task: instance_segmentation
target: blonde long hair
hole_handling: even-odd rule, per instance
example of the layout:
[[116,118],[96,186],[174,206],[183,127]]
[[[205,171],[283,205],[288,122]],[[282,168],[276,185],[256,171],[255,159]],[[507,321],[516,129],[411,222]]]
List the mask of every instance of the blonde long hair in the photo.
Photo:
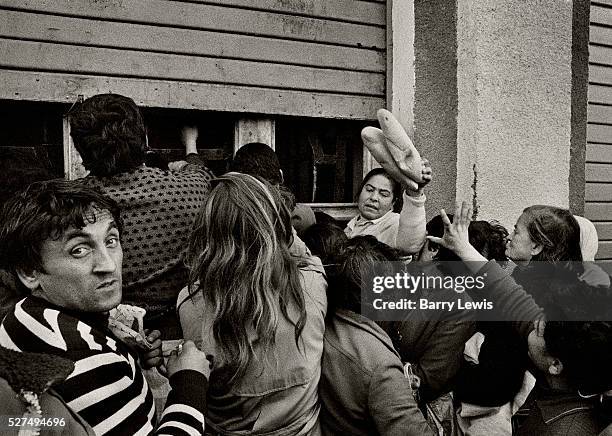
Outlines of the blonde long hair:
[[[290,214],[281,200],[278,190],[264,181],[249,175],[238,173],[228,173],[212,182],[214,187],[195,220],[190,240],[187,261],[191,269],[190,280],[191,295],[202,291],[205,303],[214,309],[213,336],[220,350],[220,357],[224,365],[224,373],[231,375],[228,382],[231,386],[243,377],[254,354],[253,344],[248,335],[249,328],[253,329],[265,355],[273,346],[280,316],[284,316],[295,328],[295,341],[299,350],[299,338],[306,321],[305,304],[297,261],[289,252],[292,236]],[[291,305],[297,308],[299,315],[297,320],[290,319],[287,308]]]

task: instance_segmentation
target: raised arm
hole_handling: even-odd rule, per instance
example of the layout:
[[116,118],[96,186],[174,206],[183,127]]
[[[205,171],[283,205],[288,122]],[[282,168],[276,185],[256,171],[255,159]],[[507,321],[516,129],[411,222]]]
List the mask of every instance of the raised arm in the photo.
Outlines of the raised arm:
[[426,198],[424,192],[424,187],[432,180],[432,170],[428,160],[422,159],[422,178],[423,182],[418,184],[418,190],[413,190],[408,187],[404,190],[403,197],[403,206],[401,211],[396,242],[396,247],[405,252],[411,254],[415,254],[419,252],[426,239],[426,219],[425,206]]
[[467,268],[473,273],[483,277],[486,293],[481,290],[467,291],[475,301],[486,299],[493,302],[495,310],[501,320],[513,321],[515,328],[523,335],[527,335],[533,327],[533,321],[543,318],[544,312],[535,302],[533,298],[519,285],[515,282],[513,278],[494,261],[489,261],[476,250],[469,242],[468,231],[472,210],[466,202],[456,205],[454,222],[450,221],[444,210],[440,210],[445,229],[444,236],[440,238],[428,236],[429,240],[455,252],[466,264]]

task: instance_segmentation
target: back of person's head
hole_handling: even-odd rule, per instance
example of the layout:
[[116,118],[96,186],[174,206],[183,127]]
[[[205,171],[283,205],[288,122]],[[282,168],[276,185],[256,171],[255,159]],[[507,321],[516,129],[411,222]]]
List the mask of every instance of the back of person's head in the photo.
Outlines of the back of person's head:
[[612,328],[612,323],[600,321],[548,321],[545,326],[544,337],[547,352],[552,356],[560,360],[563,368],[561,373],[570,383],[574,388],[579,390],[582,395],[601,394],[612,389]]
[[230,171],[242,173],[262,178],[274,185],[283,183],[281,168],[278,157],[274,150],[269,146],[262,143],[255,142],[249,143],[239,148],[235,155],[233,160],[230,165]]
[[386,269],[386,262],[401,262],[401,252],[377,240],[373,235],[352,237],[345,243],[342,252],[337,256],[334,274],[330,277],[328,297],[330,311],[338,309],[345,309],[357,313],[361,313],[361,293],[365,278],[372,274],[373,268],[384,275],[391,275],[392,269]]
[[111,213],[120,231],[121,225],[118,205],[114,201],[95,190],[75,181],[68,181],[60,179],[34,183],[14,196],[5,203],[0,212],[0,267],[14,272],[19,271],[30,272],[35,270],[44,271],[41,253],[41,247],[46,240],[59,240],[68,228],[80,229],[95,221],[95,211],[107,210]]
[[507,261],[508,259],[505,253],[508,234],[507,229],[497,222],[479,221],[472,221],[469,226],[469,242],[482,255],[489,260],[503,261]]
[[394,179],[385,169],[381,167],[378,167],[371,170],[366,174],[361,183],[357,192],[357,198],[359,196],[370,179],[371,179],[375,176],[380,175],[384,176],[390,183],[392,187],[393,203],[392,211],[398,213],[402,210],[403,204],[403,199],[402,188],[401,184]]
[[145,162],[146,146],[146,131],[145,124],[139,109],[132,99],[118,94],[100,94],[89,98],[79,105],[69,116],[72,136],[75,147],[82,158],[84,167],[94,176],[107,177],[120,173],[132,171]]
[[599,247],[599,238],[594,224],[586,218],[574,214],[574,217],[578,223],[580,228],[580,245],[582,256],[584,261],[594,261]]
[[[216,310],[212,328],[213,336],[221,351],[219,363],[223,363],[229,374],[228,383],[239,382],[253,357],[253,346],[248,332],[252,326],[256,334],[258,346],[262,347],[263,353],[273,346],[279,317],[283,316],[294,325],[296,346],[306,319],[305,305],[297,262],[288,251],[293,237],[289,211],[283,202],[278,189],[264,180],[245,174],[231,172],[213,180],[213,188],[195,220],[190,240],[187,261],[191,269],[191,283],[199,282],[199,287],[192,286],[192,292],[202,292],[205,299]],[[298,317],[290,318],[287,311],[290,304],[297,309]]]
[[526,208],[523,212],[524,222],[530,238],[534,243],[542,246],[541,252],[532,257],[532,261],[547,261],[551,262],[564,261],[583,261],[580,246],[580,228],[575,218],[568,210],[551,206],[539,205],[535,205]]
[[332,263],[337,256],[342,252],[344,246],[347,242],[348,238],[341,227],[332,223],[316,223],[308,228],[304,233],[302,238],[304,242],[313,254],[321,258],[323,264],[327,264]]
[[342,226],[339,221],[335,219],[330,215],[324,212],[320,211],[315,211],[314,214],[316,223],[320,223],[333,224],[343,227]]

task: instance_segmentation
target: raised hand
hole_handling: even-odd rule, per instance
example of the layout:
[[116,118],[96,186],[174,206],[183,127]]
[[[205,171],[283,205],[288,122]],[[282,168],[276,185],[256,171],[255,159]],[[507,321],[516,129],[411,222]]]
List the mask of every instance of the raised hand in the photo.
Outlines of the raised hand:
[[457,203],[454,216],[454,220],[452,223],[443,208],[440,213],[444,226],[444,234],[442,238],[430,236],[426,236],[430,241],[438,244],[454,252],[459,255],[466,247],[470,245],[468,231],[471,213],[471,208],[467,202],[463,201],[461,204]]

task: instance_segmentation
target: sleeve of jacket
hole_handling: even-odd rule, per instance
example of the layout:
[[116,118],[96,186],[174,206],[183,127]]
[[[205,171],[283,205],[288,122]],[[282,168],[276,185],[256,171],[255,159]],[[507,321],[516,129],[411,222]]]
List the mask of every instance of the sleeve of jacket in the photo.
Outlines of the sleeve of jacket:
[[164,435],[203,435],[205,427],[204,415],[206,408],[206,397],[208,382],[204,375],[194,370],[182,370],[173,375],[169,381],[172,389],[169,395],[158,427],[155,434]]
[[407,253],[412,254],[418,253],[425,242],[426,234],[426,221],[425,206],[426,198],[424,194],[419,197],[411,197],[403,193],[403,207],[400,213],[398,232],[396,239],[396,247],[401,250]]
[[370,381],[368,400],[368,406],[370,415],[373,419],[379,434],[383,436],[430,435],[434,434],[417,405],[412,392],[408,379],[404,377],[403,370],[398,359],[397,363],[378,365]]
[[499,316],[499,320],[506,320],[512,322],[514,327],[525,339],[533,328],[533,321],[544,317],[543,309],[539,307],[531,296],[519,285],[515,282],[513,278],[494,261],[489,261],[478,273],[479,276],[484,277],[486,292],[480,291],[470,291],[470,295],[476,302],[485,298],[493,302],[496,314]]
[[419,390],[422,400],[427,402],[433,400],[452,389],[452,383],[459,370],[463,356],[465,342],[475,333],[475,325],[473,321],[444,320],[442,321],[430,321],[435,324],[435,330],[429,338],[428,343],[418,361],[414,362],[415,374],[421,378],[421,386]]

